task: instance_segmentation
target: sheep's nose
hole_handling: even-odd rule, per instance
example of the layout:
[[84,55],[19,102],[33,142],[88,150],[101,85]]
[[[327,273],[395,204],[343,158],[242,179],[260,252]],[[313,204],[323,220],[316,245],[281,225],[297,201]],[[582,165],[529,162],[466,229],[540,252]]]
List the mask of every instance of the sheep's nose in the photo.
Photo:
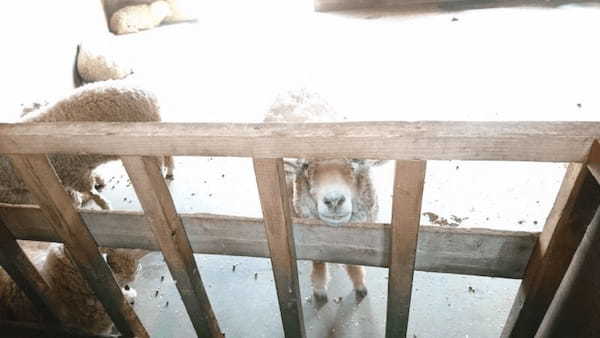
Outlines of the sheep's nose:
[[323,199],[323,201],[327,207],[331,209],[335,209],[337,206],[341,205],[345,202],[345,198],[343,194],[339,193],[328,193]]

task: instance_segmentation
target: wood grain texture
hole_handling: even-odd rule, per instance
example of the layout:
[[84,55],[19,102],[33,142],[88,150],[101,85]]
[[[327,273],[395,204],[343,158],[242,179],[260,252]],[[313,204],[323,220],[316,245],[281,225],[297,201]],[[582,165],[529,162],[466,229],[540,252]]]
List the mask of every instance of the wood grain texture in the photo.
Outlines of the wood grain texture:
[[557,338],[570,337],[575,338],[600,337],[600,245],[600,207],[596,213],[575,253],[562,281],[536,335],[539,338]]
[[210,156],[235,156],[261,158],[301,157],[314,158],[355,158],[409,160],[491,160],[514,161],[581,162],[586,160],[593,140],[600,137],[600,122],[386,122],[291,124],[152,123],[69,123],[0,124],[0,153],[17,154],[54,153],[58,152],[75,153],[94,153],[142,156],[187,155]]
[[426,166],[426,161],[396,161],[391,229],[390,234],[390,250],[388,288],[387,317],[386,324],[386,337],[390,338],[406,336],[409,317],[413,278],[420,221],[422,199]]
[[[465,229],[422,225],[419,232],[416,262],[416,269],[422,271],[476,275],[509,278],[522,278],[530,255],[538,237],[538,233],[502,231],[483,229]],[[343,227],[334,227],[304,219],[295,219],[293,224],[297,259],[314,260],[348,264],[387,267],[389,258],[389,236],[390,226],[386,224],[349,224]],[[263,257],[270,257],[262,219],[201,214],[180,214],[194,253]],[[142,214],[138,212],[80,210],[83,218],[99,244],[106,247],[141,248],[156,251],[160,250]],[[38,206],[13,206],[0,203],[0,213],[15,236],[20,239],[61,242],[47,225]]]
[[161,166],[156,157],[122,157],[123,164],[126,169],[137,195],[144,210],[146,220],[163,254],[172,277],[175,282],[194,328],[198,337],[223,337],[205,289],[184,227],[176,210],[166,183],[162,175]]
[[49,223],[56,234],[61,238],[80,272],[90,287],[96,294],[121,334],[129,336],[148,337],[148,334],[135,313],[124,297],[110,269],[101,255],[95,241],[78,212],[73,206],[71,199],[62,186],[46,155],[30,155],[28,156],[10,156],[14,167],[40,206],[45,220]]
[[62,305],[52,294],[49,286],[37,270],[20,246],[15,238],[0,218],[0,265],[27,296],[33,305],[45,321],[53,323],[58,323]]
[[254,159],[254,165],[260,200],[264,219],[265,231],[268,242],[269,249],[284,331],[286,338],[302,338],[306,336],[303,318],[302,304],[298,276],[294,235],[291,214],[291,203],[288,198],[283,161],[279,159]]
[[576,250],[600,202],[600,187],[584,164],[570,164],[552,209],[529,262],[522,282],[502,333],[502,337],[533,337],[537,330],[550,304]]

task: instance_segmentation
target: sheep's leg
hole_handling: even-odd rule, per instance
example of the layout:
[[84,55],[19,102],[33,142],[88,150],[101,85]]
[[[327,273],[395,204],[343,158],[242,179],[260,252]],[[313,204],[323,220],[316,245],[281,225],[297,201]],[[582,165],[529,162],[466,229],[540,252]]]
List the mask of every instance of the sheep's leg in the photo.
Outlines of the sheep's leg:
[[81,192],[82,196],[83,194],[83,199],[82,206],[92,200],[102,209],[105,210],[109,210],[110,208],[110,204],[102,197],[97,193],[92,191],[87,191],[89,192]]
[[174,178],[174,160],[172,156],[164,156],[164,166],[167,168],[165,178],[168,180],[173,180]]
[[363,266],[353,265],[345,265],[347,273],[353,284],[354,289],[356,293],[356,297],[360,299],[364,298],[367,294],[367,289],[365,285],[365,272]]
[[320,262],[313,262],[313,267],[311,277],[313,288],[313,292],[315,297],[317,301],[323,302],[327,302],[328,298],[327,293],[327,284],[328,280],[326,263]]

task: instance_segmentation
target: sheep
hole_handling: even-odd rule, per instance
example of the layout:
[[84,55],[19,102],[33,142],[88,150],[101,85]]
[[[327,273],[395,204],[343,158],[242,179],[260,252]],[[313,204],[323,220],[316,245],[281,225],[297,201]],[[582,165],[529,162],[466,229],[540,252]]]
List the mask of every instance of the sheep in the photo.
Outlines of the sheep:
[[[49,286],[49,292],[60,304],[57,315],[63,324],[94,334],[107,334],[111,332],[112,322],[94,293],[70,259],[68,253],[62,244],[19,241],[21,246]],[[44,319],[27,297],[5,271],[0,268],[0,319],[27,322],[40,322]],[[136,291],[128,285],[134,280],[141,267],[138,261],[148,252],[140,249],[102,249],[107,261],[127,301],[132,303],[137,295]]]
[[136,33],[141,30],[145,30],[153,28],[159,25],[165,18],[169,17],[172,13],[170,5],[165,1],[156,1],[150,4],[144,4],[128,6],[122,8],[113,13],[110,19],[110,28],[113,33],[118,34]]
[[[298,159],[294,161],[286,159],[284,163],[289,194],[296,217],[320,220],[331,226],[342,226],[350,222],[372,222],[376,219],[378,211],[377,195],[370,176],[370,168],[384,163],[387,161],[330,159],[324,160],[316,160]],[[265,122],[319,122],[340,120],[338,116],[319,95],[302,90],[291,92],[278,98],[266,114]],[[311,277],[314,295],[317,301],[327,302],[327,285],[328,281],[327,266],[322,262],[314,262]],[[365,274],[363,266],[345,265],[346,270],[352,282],[358,301],[368,294],[365,284]]]
[[78,48],[77,59],[77,71],[82,80],[87,83],[92,82],[123,79],[133,74],[133,69],[128,64],[121,61],[113,51],[113,46],[96,41],[93,43],[89,42],[84,44],[80,44]]
[[[160,121],[160,108],[156,99],[153,94],[123,81],[106,81],[91,84],[81,87],[65,98],[25,116],[22,122],[31,123],[69,121],[139,122]],[[96,185],[100,188],[103,182],[97,177],[92,176],[92,171],[100,165],[113,160],[118,160],[119,156],[94,154],[88,155],[49,154],[50,160],[67,191],[73,191],[81,194],[84,201],[92,200],[103,209],[110,209],[109,203],[99,195]],[[8,158],[0,155],[0,202],[16,204],[35,204],[34,200],[24,183],[19,179]],[[165,156],[163,164],[167,168],[166,179],[173,179],[174,162],[171,156]]]

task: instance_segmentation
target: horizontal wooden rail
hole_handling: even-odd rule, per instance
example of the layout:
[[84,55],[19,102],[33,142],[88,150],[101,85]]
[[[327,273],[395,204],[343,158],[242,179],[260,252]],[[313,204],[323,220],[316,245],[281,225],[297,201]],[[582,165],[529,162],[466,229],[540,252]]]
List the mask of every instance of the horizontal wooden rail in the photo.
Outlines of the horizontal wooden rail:
[[585,162],[594,139],[600,138],[600,122],[368,122],[346,123],[282,124],[163,123],[136,123],[64,122],[58,123],[0,124],[0,154],[79,153],[95,153],[142,156],[185,155],[212,156],[232,156],[262,158],[298,157],[319,158],[355,158],[409,160],[481,160],[567,162]]
[[[461,229],[432,226],[420,226],[416,263],[416,270],[424,271],[512,278],[521,278],[538,237],[538,233],[500,231],[481,229]],[[387,267],[389,255],[389,225],[377,224],[352,224],[342,227],[334,227],[312,221],[295,219],[293,223],[297,258],[303,260],[319,260],[339,263]],[[180,214],[194,253],[265,257],[270,257],[262,219],[196,214]],[[79,210],[82,216],[99,245],[107,247],[141,248],[151,250],[160,250],[141,212]],[[13,206],[0,203],[0,212],[7,226],[17,238],[44,241],[60,241],[45,221],[39,208],[35,206]]]

